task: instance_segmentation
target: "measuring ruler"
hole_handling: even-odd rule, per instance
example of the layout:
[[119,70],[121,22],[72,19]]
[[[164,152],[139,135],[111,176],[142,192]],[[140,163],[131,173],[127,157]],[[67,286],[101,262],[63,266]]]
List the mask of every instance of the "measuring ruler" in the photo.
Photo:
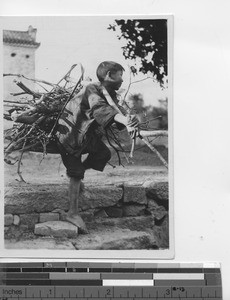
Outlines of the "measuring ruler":
[[19,300],[43,300],[47,299],[52,300],[56,299],[71,300],[77,299],[81,300],[90,299],[96,300],[100,299],[123,300],[127,299],[140,300],[154,299],[193,300],[218,300],[222,299],[222,290],[220,265],[215,263],[204,264],[200,263],[138,263],[76,262],[77,261],[59,262],[40,262],[0,263],[0,300],[7,300],[10,298],[16,298]]

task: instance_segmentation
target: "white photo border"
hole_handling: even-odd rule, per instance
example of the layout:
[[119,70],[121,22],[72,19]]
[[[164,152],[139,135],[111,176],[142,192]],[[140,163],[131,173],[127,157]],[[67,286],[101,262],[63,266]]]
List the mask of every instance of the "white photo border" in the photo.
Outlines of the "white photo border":
[[[128,19],[167,19],[168,53],[168,92],[169,96],[168,107],[168,121],[169,125],[168,134],[169,164],[169,171],[168,175],[169,181],[169,249],[161,250],[54,250],[47,250],[43,249],[39,250],[23,249],[5,249],[4,246],[4,176],[2,173],[0,185],[1,190],[0,231],[0,257],[5,258],[12,258],[29,259],[36,258],[38,259],[43,258],[52,259],[56,258],[63,259],[68,257],[68,259],[98,259],[102,260],[107,259],[145,260],[162,259],[173,259],[175,255],[174,212],[174,197],[173,193],[174,189],[173,154],[173,15],[169,14],[145,15],[129,15],[125,14],[117,15],[107,14],[100,17],[110,17]],[[72,15],[40,16],[44,18],[60,17],[98,17],[101,15],[86,15],[83,14],[79,15]],[[3,151],[1,151],[1,165],[0,163],[1,170],[4,170],[3,155]],[[0,16],[0,19],[9,17],[24,18],[23,16]],[[1,140],[2,148],[3,150],[3,130],[1,130]],[[2,40],[2,31],[4,28],[0,25],[0,37]],[[0,83],[2,94],[3,80],[1,76]],[[1,118],[0,123],[1,129],[3,128],[3,118]],[[1,102],[1,109],[3,112],[3,102]],[[40,17],[38,16],[25,16],[25,18],[30,17]],[[0,49],[3,50],[3,46],[1,42]]]

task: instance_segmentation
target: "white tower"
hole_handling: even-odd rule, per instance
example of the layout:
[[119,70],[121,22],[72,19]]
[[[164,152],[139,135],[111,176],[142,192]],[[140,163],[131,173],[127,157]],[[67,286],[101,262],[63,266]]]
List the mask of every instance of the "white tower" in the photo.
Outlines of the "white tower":
[[[15,74],[20,74],[33,79],[35,75],[35,51],[41,44],[36,42],[36,37],[37,29],[35,29],[30,25],[27,31],[23,31],[3,30],[3,70],[6,75],[10,73]],[[17,77],[4,77],[4,100],[15,100],[16,98],[9,94],[11,93],[18,93],[23,92],[13,81]],[[25,81],[22,79],[18,79],[25,83],[29,88],[33,88],[34,86],[33,82],[29,81]]]

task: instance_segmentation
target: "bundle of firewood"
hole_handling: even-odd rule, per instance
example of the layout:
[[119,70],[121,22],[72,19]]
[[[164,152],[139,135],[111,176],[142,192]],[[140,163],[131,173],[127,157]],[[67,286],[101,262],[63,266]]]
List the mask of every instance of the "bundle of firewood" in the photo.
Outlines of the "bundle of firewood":
[[[58,153],[55,135],[55,129],[59,119],[66,105],[73,96],[75,94],[79,93],[82,88],[88,84],[90,80],[83,81],[84,69],[81,64],[77,64],[80,66],[80,76],[78,80],[74,79],[70,76],[73,70],[78,65],[73,65],[64,77],[55,84],[43,80],[31,79],[19,74],[4,74],[4,76],[13,76],[19,79],[19,80],[14,80],[15,84],[23,91],[10,95],[20,97],[16,100],[12,99],[8,100],[4,100],[4,104],[5,108],[4,119],[12,121],[12,127],[4,131],[5,145],[4,150],[6,163],[11,164],[18,163],[18,174],[21,180],[23,180],[20,169],[23,153],[26,151],[42,152],[43,154],[52,153]],[[115,130],[110,129],[105,135],[109,145],[115,149],[118,155],[119,160],[119,164],[121,164],[119,152],[128,152],[123,146]],[[139,137],[150,137],[154,138],[167,135],[166,131],[152,130],[150,132],[146,122],[141,122],[139,129]],[[32,81],[42,89],[42,91],[33,91],[25,84],[25,80]],[[16,159],[12,161],[10,154],[17,150],[19,154]],[[148,141],[144,141],[150,149],[156,151]],[[160,157],[160,158],[166,166],[164,159]],[[123,108],[129,108],[124,100],[126,106]],[[24,82],[20,81],[23,77]],[[125,156],[128,162],[130,160]],[[24,98],[25,95],[30,97]]]
[[[26,151],[34,151],[46,153],[55,152],[54,133],[57,122],[65,106],[75,93],[77,93],[81,90],[84,71],[83,67],[80,64],[81,72],[80,77],[76,82],[70,77],[71,71],[78,65],[73,65],[67,73],[57,84],[53,84],[46,81],[26,78],[25,76],[18,74],[4,74],[4,76],[14,76],[18,78],[23,78],[24,82],[18,80],[14,80],[15,84],[23,91],[20,93],[15,93],[11,96],[24,96],[16,100],[4,100],[4,108],[5,106],[4,119],[12,121],[12,127],[4,131],[5,145],[4,151],[5,153],[5,160],[8,164],[12,162],[8,158],[10,153],[17,150],[22,154]],[[27,87],[24,80],[32,80],[36,84],[43,88],[42,91],[36,92]],[[24,97],[26,94],[30,99]]]

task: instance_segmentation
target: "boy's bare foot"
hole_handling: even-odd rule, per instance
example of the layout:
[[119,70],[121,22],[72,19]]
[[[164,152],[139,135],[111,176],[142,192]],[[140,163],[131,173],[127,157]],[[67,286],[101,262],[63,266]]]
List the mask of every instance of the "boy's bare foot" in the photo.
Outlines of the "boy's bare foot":
[[89,233],[85,224],[80,215],[73,215],[73,214],[71,215],[67,214],[65,219],[66,219],[67,222],[71,223],[77,227],[78,227],[79,233],[81,234],[85,234]]

